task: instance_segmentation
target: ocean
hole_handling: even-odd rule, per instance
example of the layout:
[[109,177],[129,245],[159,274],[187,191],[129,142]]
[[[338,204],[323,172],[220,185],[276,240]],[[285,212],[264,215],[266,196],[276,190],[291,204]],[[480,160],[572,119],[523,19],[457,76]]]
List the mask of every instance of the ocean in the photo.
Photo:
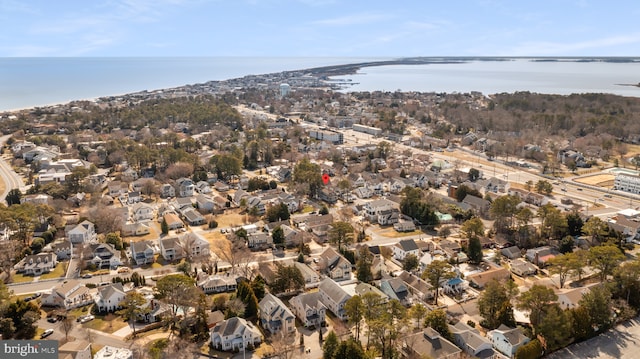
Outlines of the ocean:
[[207,82],[217,80],[225,80],[239,77],[315,67],[367,61],[372,59],[359,58],[299,57],[294,58],[278,57],[261,58],[249,57],[172,57],[100,58],[83,57],[79,58],[0,58],[0,111],[4,111],[56,104],[77,100],[124,94],[147,90],[154,90]]
[[524,91],[547,94],[569,95],[575,93],[609,93],[623,96],[640,97],[640,87],[628,85],[640,84],[640,59],[627,59],[623,61],[590,61],[586,59],[542,59],[512,58],[501,61],[483,60],[473,60],[461,63],[436,63],[421,65],[395,65],[363,68],[354,75],[338,76],[333,79],[344,81],[351,81],[353,85],[345,87],[344,91],[405,91],[463,93],[477,91],[487,95],[498,93]]
[[[140,58],[0,58],[0,111],[4,111],[63,103],[76,100],[118,95],[146,90],[153,90],[239,77],[324,66],[390,59],[386,58],[302,58],[202,57]],[[477,91],[487,94],[521,91],[555,94],[601,92],[636,97],[640,97],[640,88],[621,84],[638,84],[640,80],[640,62],[548,61],[535,61],[519,58],[506,61],[473,60],[462,63],[414,65],[393,65],[362,68],[357,74],[334,77],[334,79],[351,82],[352,86],[346,87],[343,91],[383,91],[466,92]]]

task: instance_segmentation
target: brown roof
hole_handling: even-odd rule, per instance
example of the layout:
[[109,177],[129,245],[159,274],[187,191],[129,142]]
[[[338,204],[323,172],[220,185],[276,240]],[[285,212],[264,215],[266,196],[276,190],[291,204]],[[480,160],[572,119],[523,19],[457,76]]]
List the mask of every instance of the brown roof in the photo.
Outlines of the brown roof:
[[465,278],[470,282],[473,283],[479,287],[482,288],[490,281],[494,279],[501,280],[510,278],[510,272],[506,268],[500,267],[495,267],[483,272],[469,275]]

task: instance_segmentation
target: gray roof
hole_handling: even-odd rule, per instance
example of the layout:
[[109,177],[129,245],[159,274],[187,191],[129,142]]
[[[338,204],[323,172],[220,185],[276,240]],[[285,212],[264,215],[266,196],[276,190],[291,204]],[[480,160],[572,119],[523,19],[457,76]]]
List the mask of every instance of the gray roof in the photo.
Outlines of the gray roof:
[[398,243],[399,245],[405,252],[418,250],[419,249],[416,243],[413,239],[408,239],[406,240],[400,240]]
[[318,286],[320,292],[323,292],[336,303],[340,303],[347,300],[351,297],[342,287],[333,280],[329,278],[325,278],[324,280],[320,282],[319,287]]

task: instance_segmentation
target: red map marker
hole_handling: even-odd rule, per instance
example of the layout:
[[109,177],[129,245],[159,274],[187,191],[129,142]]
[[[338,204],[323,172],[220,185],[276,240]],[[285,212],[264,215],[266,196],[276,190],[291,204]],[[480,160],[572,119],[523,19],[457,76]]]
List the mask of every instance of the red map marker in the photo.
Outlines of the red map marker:
[[328,184],[330,180],[330,176],[326,173],[322,175],[322,180],[325,186],[326,185]]

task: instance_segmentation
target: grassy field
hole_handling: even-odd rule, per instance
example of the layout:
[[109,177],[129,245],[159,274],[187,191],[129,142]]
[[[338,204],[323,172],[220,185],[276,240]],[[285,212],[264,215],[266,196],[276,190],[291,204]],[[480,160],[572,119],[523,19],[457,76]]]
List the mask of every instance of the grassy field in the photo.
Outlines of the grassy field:
[[27,276],[20,274],[14,274],[12,277],[12,283],[21,283],[32,282],[34,278],[31,276]]
[[62,262],[57,264],[53,271],[50,272],[42,275],[40,278],[44,280],[47,279],[51,279],[63,277],[65,276],[67,267],[68,267],[68,263],[66,262]]
[[109,321],[105,320],[106,316],[102,315],[96,315],[94,320],[88,322],[83,324],[82,323],[83,327],[101,331],[108,333],[112,333],[128,325],[123,320],[119,317],[113,314],[113,320]]
[[415,230],[410,232],[397,232],[395,229],[391,228],[383,228],[375,232],[379,235],[390,238],[400,238],[415,235],[423,234],[423,232],[419,230]]

